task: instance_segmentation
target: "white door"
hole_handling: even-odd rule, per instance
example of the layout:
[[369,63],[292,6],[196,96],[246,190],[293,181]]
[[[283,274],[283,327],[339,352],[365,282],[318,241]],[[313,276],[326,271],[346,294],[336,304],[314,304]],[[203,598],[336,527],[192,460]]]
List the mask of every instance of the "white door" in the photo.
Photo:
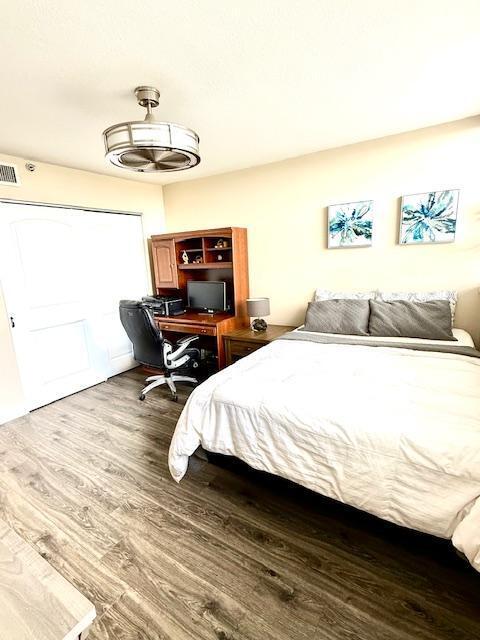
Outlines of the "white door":
[[[49,207],[0,203],[0,276],[3,282],[8,313],[13,319],[12,333],[29,410],[38,407],[102,381],[113,374],[134,366],[130,344],[118,320],[118,299],[122,297],[137,297],[147,290],[146,266],[140,217],[72,210]],[[127,238],[132,244],[127,249]]]
[[103,346],[105,350],[107,378],[138,365],[133,358],[132,346],[119,319],[118,303],[122,299],[139,299],[149,291],[143,231],[140,216],[103,213],[89,213],[89,245],[90,259],[86,267],[88,271],[88,281],[95,283],[87,296],[92,306],[92,325],[98,333],[97,339]]

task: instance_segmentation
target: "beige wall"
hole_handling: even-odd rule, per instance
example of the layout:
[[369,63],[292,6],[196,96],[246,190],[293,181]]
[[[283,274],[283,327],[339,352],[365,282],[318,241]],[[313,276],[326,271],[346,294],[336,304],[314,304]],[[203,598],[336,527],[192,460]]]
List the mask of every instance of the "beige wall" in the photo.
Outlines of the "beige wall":
[[[271,323],[300,324],[315,287],[350,290],[377,288],[388,290],[428,290],[452,287],[460,292],[456,325],[469,329],[478,344],[480,335],[480,186],[478,159],[480,147],[480,117],[326,151],[259,167],[192,181],[167,185],[164,189],[167,230],[174,231],[232,225],[247,227],[249,236],[250,295],[271,297]],[[461,189],[456,243],[443,245],[398,246],[399,207],[401,195],[444,188]],[[374,198],[377,211],[373,247],[367,248],[327,250],[326,205]],[[320,121],[318,126],[330,126]]]
[[[36,163],[36,172],[30,173],[24,169],[26,160],[1,154],[0,161],[13,162],[20,170],[21,187],[0,186],[0,197],[19,200],[138,212],[142,213],[145,237],[164,231],[164,215],[162,189],[160,185],[149,184],[41,163]],[[0,275],[0,423],[8,417],[13,417],[19,414],[24,402],[11,336],[9,323],[1,290],[1,273]]]

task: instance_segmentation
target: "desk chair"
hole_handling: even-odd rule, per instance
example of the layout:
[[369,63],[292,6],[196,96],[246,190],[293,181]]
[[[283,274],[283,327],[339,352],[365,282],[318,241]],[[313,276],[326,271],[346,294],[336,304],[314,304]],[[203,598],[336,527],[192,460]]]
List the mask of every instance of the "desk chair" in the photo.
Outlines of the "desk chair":
[[198,349],[189,347],[192,342],[198,339],[198,335],[187,336],[177,341],[174,345],[162,335],[161,331],[155,325],[152,313],[147,304],[131,300],[121,300],[119,306],[120,320],[130,340],[133,344],[134,356],[139,363],[149,367],[163,369],[165,373],[146,378],[147,385],[141,391],[139,399],[143,401],[147,393],[156,387],[165,384],[169,387],[174,401],[178,400],[175,382],[187,382],[198,383],[197,379],[184,374],[199,367],[200,353]]

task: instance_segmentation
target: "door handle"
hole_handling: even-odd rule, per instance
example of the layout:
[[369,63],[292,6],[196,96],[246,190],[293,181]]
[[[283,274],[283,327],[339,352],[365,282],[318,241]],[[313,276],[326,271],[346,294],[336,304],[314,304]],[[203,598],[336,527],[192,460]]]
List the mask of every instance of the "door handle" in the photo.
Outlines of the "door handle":
[[15,320],[13,316],[10,316],[11,327],[14,328],[15,326]]

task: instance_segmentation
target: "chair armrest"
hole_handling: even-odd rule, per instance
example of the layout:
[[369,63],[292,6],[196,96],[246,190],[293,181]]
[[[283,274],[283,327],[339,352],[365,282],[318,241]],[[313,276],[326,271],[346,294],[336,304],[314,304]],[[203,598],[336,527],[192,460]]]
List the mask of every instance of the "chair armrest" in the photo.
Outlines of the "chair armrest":
[[176,341],[176,345],[190,344],[193,341],[199,339],[199,335],[188,335]]
[[177,347],[168,357],[169,361],[174,361],[181,357],[188,347],[190,343],[200,338],[198,335],[193,335],[191,336],[187,336],[177,341],[175,346]]

